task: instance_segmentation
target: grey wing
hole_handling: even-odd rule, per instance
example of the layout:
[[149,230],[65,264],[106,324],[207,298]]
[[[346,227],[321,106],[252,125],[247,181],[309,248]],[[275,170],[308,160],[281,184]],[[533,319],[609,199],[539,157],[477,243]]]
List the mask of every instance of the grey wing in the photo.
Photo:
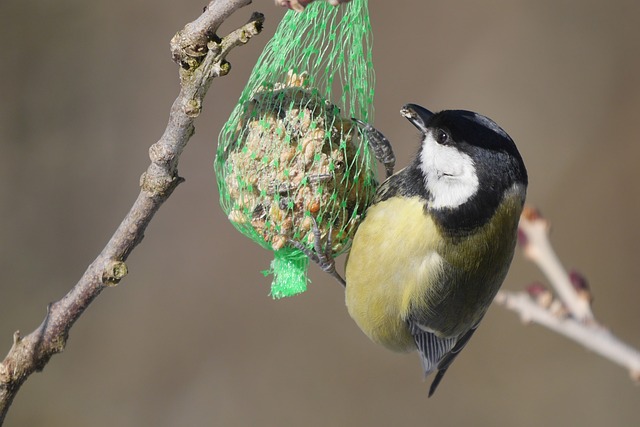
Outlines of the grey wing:
[[429,389],[429,397],[432,396],[447,370],[459,353],[467,343],[477,328],[479,322],[473,327],[465,333],[458,337],[444,338],[440,338],[433,333],[426,331],[416,322],[409,320],[408,322],[410,331],[413,337],[420,355],[425,377],[435,370],[438,371]]

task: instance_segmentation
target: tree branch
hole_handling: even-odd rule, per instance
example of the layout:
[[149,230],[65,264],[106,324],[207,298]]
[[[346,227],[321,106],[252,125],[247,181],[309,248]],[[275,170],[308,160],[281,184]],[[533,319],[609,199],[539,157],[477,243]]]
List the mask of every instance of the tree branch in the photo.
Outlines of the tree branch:
[[126,259],[143,238],[145,230],[159,208],[183,180],[179,177],[177,168],[180,155],[194,132],[194,120],[200,113],[203,99],[213,79],[228,73],[230,66],[225,59],[231,49],[246,42],[261,31],[264,18],[262,14],[254,13],[247,24],[221,39],[216,36],[215,32],[223,21],[236,10],[249,4],[252,0],[220,0],[211,2],[199,18],[185,26],[171,41],[172,57],[181,65],[180,78],[181,89],[171,108],[169,120],[165,131],[160,140],[151,146],[149,152],[151,163],[142,176],[140,182],[141,191],[131,209],[97,258],[92,262],[78,282],[62,299],[49,305],[43,322],[37,329],[23,338],[19,332],[14,333],[12,347],[0,365],[0,425],[2,424],[14,398],[22,385],[31,374],[42,370],[53,355],[63,351],[71,328],[91,302],[107,287],[116,285],[127,274]]
[[555,289],[560,299],[575,318],[586,323],[595,321],[591,308],[590,298],[583,298],[575,290],[570,277],[567,273],[554,250],[549,239],[550,225],[535,209],[527,207],[524,211],[519,226],[519,232],[520,242],[524,255],[541,269]]
[[201,59],[206,56],[210,48],[208,43],[217,39],[216,33],[221,24],[234,12],[240,8],[250,4],[252,0],[233,0],[215,1],[210,2],[203,12],[201,16],[194,21],[189,23],[172,38],[170,45],[172,56],[175,62],[179,63],[186,69],[193,69],[197,67]]
[[587,324],[570,317],[559,316],[547,308],[539,304],[526,292],[518,292],[500,291],[495,301],[499,304],[519,314],[523,322],[529,323],[533,322],[543,326],[574,341],[629,370],[630,377],[636,381],[640,381],[640,352],[619,339],[608,330],[598,324]]
[[628,369],[632,379],[640,382],[640,351],[623,342],[597,321],[591,309],[592,296],[586,281],[578,272],[567,273],[554,251],[549,239],[549,224],[535,209],[525,208],[521,217],[519,227],[519,239],[525,256],[533,262],[544,272],[557,295],[553,291],[538,283],[530,285],[525,292],[500,291],[496,297],[495,302],[519,314],[523,322],[532,322],[537,323],[576,342],[610,360]]

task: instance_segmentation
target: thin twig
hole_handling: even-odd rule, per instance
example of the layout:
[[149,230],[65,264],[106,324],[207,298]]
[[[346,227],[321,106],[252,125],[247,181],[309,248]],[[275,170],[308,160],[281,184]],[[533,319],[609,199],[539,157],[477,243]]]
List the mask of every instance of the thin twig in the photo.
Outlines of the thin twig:
[[607,329],[597,324],[581,322],[571,317],[557,316],[547,308],[540,305],[526,292],[520,292],[500,291],[496,297],[495,302],[519,314],[523,322],[533,322],[543,326],[574,341],[629,370],[630,376],[636,381],[640,381],[640,352],[622,341],[615,336]]
[[549,224],[534,208],[525,208],[520,220],[519,231],[520,242],[525,256],[535,263],[545,274],[556,294],[539,283],[528,287],[527,291],[518,292],[500,291],[496,297],[495,302],[519,314],[523,321],[537,323],[576,342],[627,369],[631,377],[636,381],[640,381],[640,351],[623,342],[597,321],[591,309],[591,294],[584,278],[578,273],[568,274],[561,264],[549,240]]
[[539,267],[549,279],[563,303],[576,319],[586,322],[593,321],[594,317],[589,301],[582,298],[575,291],[568,274],[562,265],[551,244],[549,238],[550,225],[535,209],[527,207],[523,212],[519,226],[521,245],[525,256]]
[[44,321],[37,329],[23,338],[18,331],[13,335],[13,345],[0,365],[0,425],[2,424],[14,398],[22,385],[31,374],[42,370],[54,354],[63,351],[71,328],[91,302],[107,287],[115,285],[127,274],[126,259],[143,238],[146,228],[159,208],[183,180],[179,177],[177,168],[179,157],[194,131],[194,120],[200,113],[203,99],[213,78],[225,75],[230,67],[225,58],[231,49],[246,42],[261,31],[264,18],[262,14],[254,13],[247,24],[221,39],[215,36],[215,32],[224,19],[235,11],[251,2],[250,0],[218,0],[210,3],[203,15],[180,31],[172,41],[171,47],[173,56],[181,66],[180,75],[181,91],[172,106],[167,127],[160,140],[151,146],[149,151],[151,163],[140,179],[141,191],[131,209],[101,253],[89,266],[78,282],[62,299],[49,305]]

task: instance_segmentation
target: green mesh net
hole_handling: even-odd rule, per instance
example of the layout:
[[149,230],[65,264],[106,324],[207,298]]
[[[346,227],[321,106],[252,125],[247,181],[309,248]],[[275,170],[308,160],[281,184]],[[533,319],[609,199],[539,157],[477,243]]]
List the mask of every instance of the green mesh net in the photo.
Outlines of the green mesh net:
[[374,88],[374,74],[371,51],[371,28],[366,0],[355,0],[341,7],[334,7],[323,1],[314,2],[301,13],[289,11],[282,20],[274,36],[264,49],[235,108],[220,134],[215,166],[222,207],[231,222],[242,233],[274,253],[274,260],[268,273],[275,275],[270,294],[276,298],[294,295],[306,290],[308,257],[289,243],[293,240],[313,249],[315,224],[324,242],[331,240],[331,253],[336,256],[346,251],[364,212],[375,191],[375,165],[364,136],[350,118],[372,121]]

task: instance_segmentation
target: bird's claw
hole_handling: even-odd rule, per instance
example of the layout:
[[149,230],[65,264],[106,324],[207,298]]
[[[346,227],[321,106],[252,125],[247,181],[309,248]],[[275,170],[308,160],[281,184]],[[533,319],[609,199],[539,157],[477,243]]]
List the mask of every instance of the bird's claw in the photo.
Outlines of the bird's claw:
[[325,272],[332,276],[345,287],[346,282],[345,281],[336,270],[335,264],[335,260],[332,253],[332,227],[330,227],[326,240],[326,243],[323,247],[322,236],[316,221],[312,216],[312,231],[314,235],[313,251],[305,245],[298,241],[290,239],[288,240],[290,244],[304,253],[311,260],[315,263]]
[[391,144],[383,134],[371,125],[353,117],[352,121],[359,127],[363,134],[367,137],[368,143],[378,161],[384,165],[386,172],[387,178],[393,175],[396,159]]

